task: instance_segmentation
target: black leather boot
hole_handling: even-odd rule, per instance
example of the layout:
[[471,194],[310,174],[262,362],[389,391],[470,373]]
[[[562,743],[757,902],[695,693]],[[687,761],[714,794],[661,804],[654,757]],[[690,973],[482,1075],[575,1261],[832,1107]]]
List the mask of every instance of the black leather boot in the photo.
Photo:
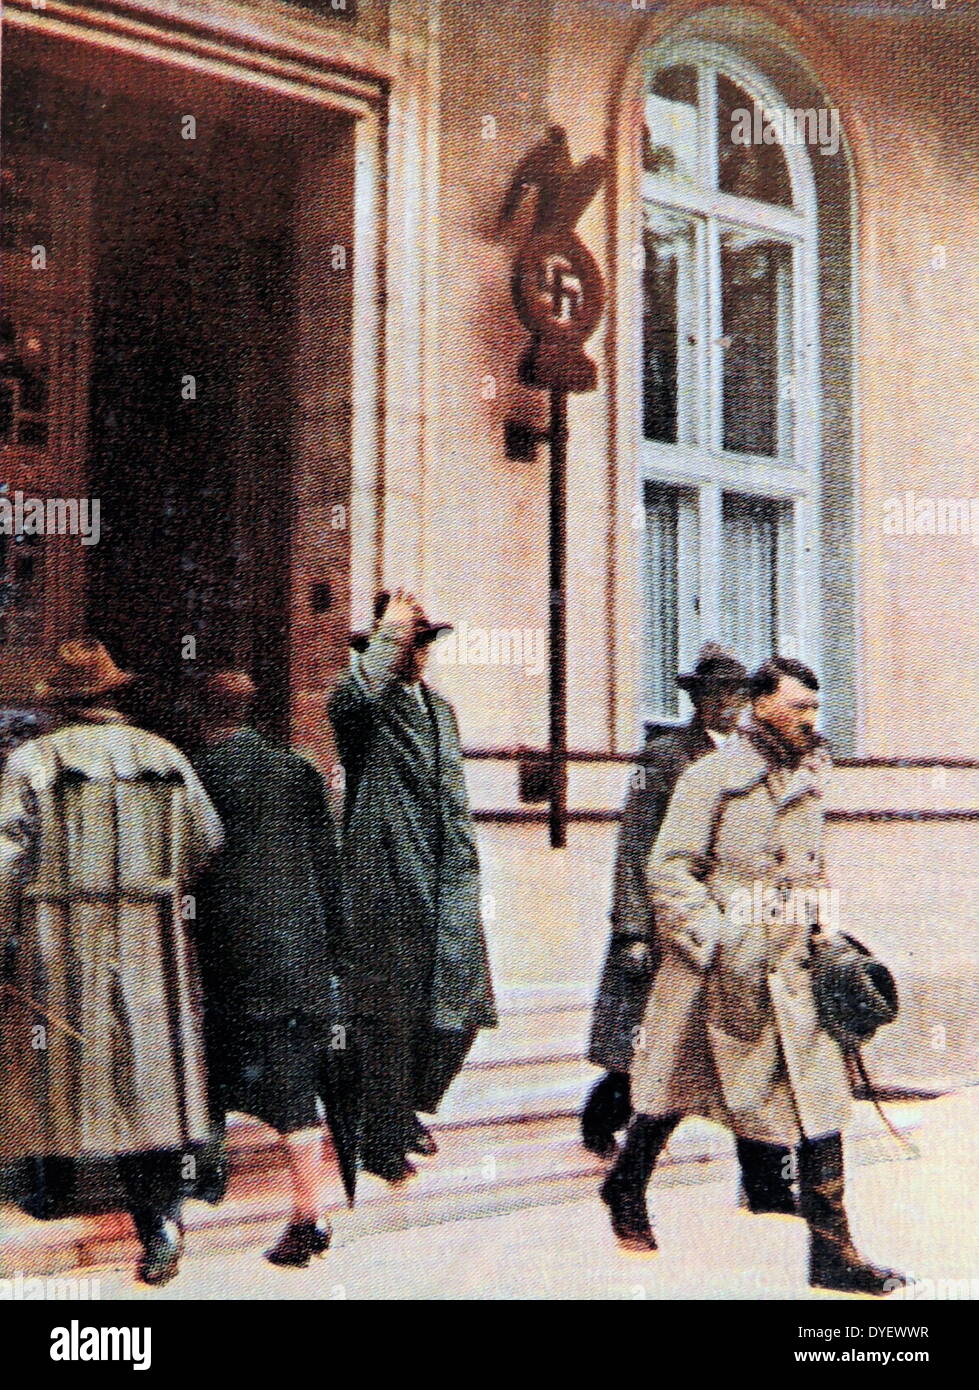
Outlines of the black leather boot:
[[153,1285],[166,1284],[177,1274],[184,1243],[181,1194],[183,1186],[181,1172],[183,1156],[180,1151],[152,1151],[120,1156],[117,1161],[119,1176],[128,1199],[127,1204],[143,1249],[136,1275],[141,1282]]
[[170,1282],[179,1271],[179,1265],[184,1243],[184,1233],[179,1214],[154,1214],[137,1223],[137,1229],[141,1228],[141,1234],[144,1250],[137,1272],[138,1279],[147,1285],[160,1286]]
[[307,1221],[291,1223],[273,1248],[266,1252],[266,1259],[274,1265],[289,1267],[307,1267],[312,1257],[322,1255],[329,1248],[332,1237],[332,1229],[329,1222],[324,1219],[320,1222]]
[[836,1133],[817,1140],[803,1140],[799,1148],[800,1206],[810,1230],[809,1285],[840,1291],[882,1296],[904,1286],[907,1279],[898,1272],[872,1264],[859,1254],[852,1241],[844,1203],[844,1175],[842,1138]]
[[609,1209],[613,1232],[621,1245],[634,1251],[652,1252],[658,1248],[648,1215],[646,1191],[660,1152],[679,1121],[680,1116],[653,1117],[637,1114],[633,1118],[619,1157],[600,1188],[600,1196]]
[[778,1214],[799,1215],[799,1208],[793,1187],[795,1162],[790,1148],[737,1137],[736,1141],[743,1193],[748,1209],[755,1214]]
[[609,1072],[598,1081],[590,1092],[581,1116],[581,1134],[584,1147],[599,1157],[614,1158],[618,1150],[614,1134],[627,1125],[632,1115],[629,1074],[624,1072]]

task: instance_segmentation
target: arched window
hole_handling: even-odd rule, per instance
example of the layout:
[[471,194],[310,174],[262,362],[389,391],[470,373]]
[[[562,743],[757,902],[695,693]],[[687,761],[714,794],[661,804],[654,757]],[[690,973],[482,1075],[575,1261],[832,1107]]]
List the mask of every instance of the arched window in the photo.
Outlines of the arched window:
[[821,459],[821,404],[818,215],[813,160],[821,158],[820,141],[840,143],[833,113],[791,109],[767,78],[725,47],[694,40],[645,57],[641,186],[640,321],[639,444],[643,546],[644,631],[641,712],[647,720],[679,717],[676,671],[693,659],[701,640],[719,637],[750,667],[777,650],[820,664],[819,515]]

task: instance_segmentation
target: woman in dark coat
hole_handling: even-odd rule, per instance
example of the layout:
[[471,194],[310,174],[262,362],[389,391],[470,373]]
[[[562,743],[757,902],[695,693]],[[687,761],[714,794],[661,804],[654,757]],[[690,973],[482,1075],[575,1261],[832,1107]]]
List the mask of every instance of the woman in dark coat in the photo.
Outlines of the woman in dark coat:
[[205,686],[204,731],[207,750],[197,761],[197,770],[225,826],[225,850],[201,887],[199,913],[200,958],[206,999],[213,1106],[222,1119],[228,1110],[251,1114],[280,1133],[294,1188],[294,1213],[287,1231],[267,1256],[274,1264],[303,1265],[330,1245],[330,1223],[320,1218],[321,1136],[317,1099],[327,1100],[332,1050],[352,1045],[338,1017],[339,979],[345,968],[346,942],[343,892],[333,821],[317,769],[297,755],[271,746],[245,721],[256,690],[246,673],[231,671],[212,676]]

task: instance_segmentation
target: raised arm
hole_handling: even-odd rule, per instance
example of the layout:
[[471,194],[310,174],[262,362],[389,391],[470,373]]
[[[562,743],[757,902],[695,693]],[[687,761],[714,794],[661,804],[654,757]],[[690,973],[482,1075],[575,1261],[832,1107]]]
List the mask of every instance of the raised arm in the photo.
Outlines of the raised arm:
[[382,622],[370,638],[366,651],[354,657],[350,672],[340,680],[329,698],[327,709],[335,734],[341,759],[347,767],[370,729],[378,703],[396,680],[407,650],[413,639],[422,610],[414,597],[398,590],[390,600]]

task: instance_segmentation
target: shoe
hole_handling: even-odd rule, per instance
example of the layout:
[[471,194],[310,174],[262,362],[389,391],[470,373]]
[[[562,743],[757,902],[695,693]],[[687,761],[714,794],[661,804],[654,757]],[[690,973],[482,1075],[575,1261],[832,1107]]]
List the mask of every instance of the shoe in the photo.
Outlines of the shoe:
[[288,1267],[307,1267],[312,1257],[322,1255],[329,1248],[332,1238],[332,1229],[328,1221],[324,1220],[318,1223],[309,1221],[291,1223],[273,1248],[265,1253],[265,1258],[274,1265]]
[[649,1220],[644,1191],[640,1196],[624,1188],[613,1173],[606,1178],[600,1190],[600,1197],[609,1209],[612,1228],[617,1240],[624,1248],[639,1252],[654,1252],[659,1248]]
[[436,1155],[439,1151],[439,1147],[432,1133],[421,1121],[416,1118],[414,1131],[408,1146],[408,1152],[427,1157]]
[[179,1263],[183,1251],[184,1235],[180,1222],[167,1216],[156,1220],[144,1237],[144,1255],[137,1272],[138,1281],[151,1286],[161,1286],[171,1281],[179,1271]]
[[875,1265],[863,1257],[853,1244],[844,1203],[844,1174],[841,1136],[837,1133],[815,1140],[803,1142],[799,1150],[800,1180],[800,1205],[810,1229],[809,1285],[835,1291],[883,1296],[905,1286],[910,1281],[899,1272]]
[[417,1174],[418,1168],[406,1157],[401,1163],[381,1163],[374,1165],[364,1161],[363,1166],[365,1171],[381,1178],[392,1185],[398,1185]]
[[910,1281],[897,1271],[875,1265],[861,1256],[850,1240],[842,1241],[813,1232],[810,1246],[809,1281],[811,1286],[840,1292],[859,1293],[875,1296],[884,1296],[904,1287]]

